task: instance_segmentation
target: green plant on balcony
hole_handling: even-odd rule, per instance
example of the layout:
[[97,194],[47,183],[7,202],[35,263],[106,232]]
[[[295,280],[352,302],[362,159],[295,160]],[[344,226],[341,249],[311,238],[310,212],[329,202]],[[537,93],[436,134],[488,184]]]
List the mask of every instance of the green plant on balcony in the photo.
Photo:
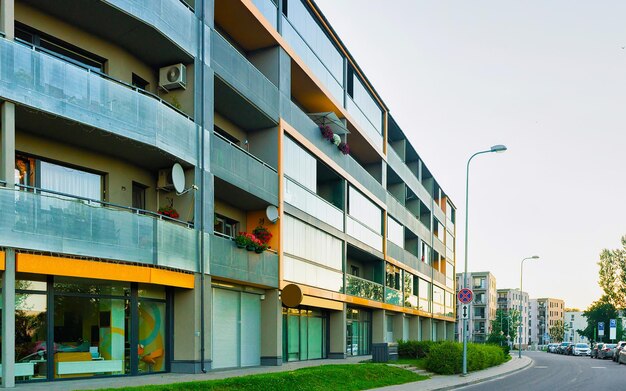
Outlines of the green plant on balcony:
[[259,254],[267,250],[270,247],[265,243],[264,243],[253,234],[245,232],[239,232],[235,239],[235,243],[237,247],[241,248],[245,248],[249,251],[254,251]]
[[[260,225],[259,224],[252,232],[255,237],[260,240],[263,245],[267,245],[273,236],[266,228]],[[269,248],[269,246],[266,247]]]
[[361,279],[347,274],[346,279],[346,293],[350,295],[356,296],[373,300],[382,301],[383,297],[383,286],[372,282],[367,280]]

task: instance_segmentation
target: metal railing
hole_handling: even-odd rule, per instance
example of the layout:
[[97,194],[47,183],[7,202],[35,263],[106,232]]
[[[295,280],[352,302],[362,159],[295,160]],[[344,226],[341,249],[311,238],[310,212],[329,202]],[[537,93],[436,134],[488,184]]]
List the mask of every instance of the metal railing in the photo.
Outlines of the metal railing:
[[238,145],[229,140],[225,137],[217,132],[214,132],[214,135],[219,138],[223,141],[227,143],[231,146],[239,150],[251,158],[258,162],[264,166],[277,173],[277,170],[262,160],[252,154]]

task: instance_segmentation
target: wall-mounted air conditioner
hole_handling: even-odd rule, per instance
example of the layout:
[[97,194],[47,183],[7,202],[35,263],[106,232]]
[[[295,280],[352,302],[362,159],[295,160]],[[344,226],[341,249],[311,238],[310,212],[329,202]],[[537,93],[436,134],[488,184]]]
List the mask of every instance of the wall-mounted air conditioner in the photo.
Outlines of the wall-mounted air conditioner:
[[161,68],[159,72],[159,87],[163,88],[164,90],[168,91],[179,88],[186,88],[186,67],[181,63]]

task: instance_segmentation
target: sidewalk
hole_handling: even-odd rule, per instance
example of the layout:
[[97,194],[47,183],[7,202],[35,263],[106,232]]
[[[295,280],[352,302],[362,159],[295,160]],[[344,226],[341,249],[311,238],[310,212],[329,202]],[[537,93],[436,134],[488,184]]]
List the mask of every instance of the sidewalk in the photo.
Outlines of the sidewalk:
[[[371,356],[359,356],[338,360],[329,359],[295,362],[287,363],[281,366],[266,366],[219,371],[210,372],[206,374],[186,374],[166,373],[159,375],[154,375],[127,377],[118,377],[61,381],[40,383],[16,384],[16,390],[41,390],[52,391],[85,390],[121,387],[178,383],[193,381],[210,380],[266,373],[290,371],[302,368],[322,365],[355,364],[371,358]],[[496,367],[470,373],[466,378],[455,375],[445,376],[435,375],[430,379],[418,382],[386,387],[377,389],[387,391],[399,391],[420,389],[420,391],[447,390],[485,381],[515,372],[529,367],[533,361],[529,358],[524,356],[520,359],[514,357],[508,362]]]
[[469,373],[465,378],[458,375],[433,375],[430,379],[422,381],[380,388],[375,390],[394,391],[413,391],[417,389],[421,391],[450,390],[465,386],[479,383],[507,375],[527,368],[534,362],[528,357],[523,355],[521,359],[515,356],[509,361],[499,366]]

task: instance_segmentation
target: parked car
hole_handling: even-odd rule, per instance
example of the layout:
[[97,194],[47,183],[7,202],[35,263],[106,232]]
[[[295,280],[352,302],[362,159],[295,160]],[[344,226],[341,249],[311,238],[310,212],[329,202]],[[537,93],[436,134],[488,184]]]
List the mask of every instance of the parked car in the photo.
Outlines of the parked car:
[[590,348],[588,344],[584,343],[578,343],[574,345],[573,344],[572,353],[575,356],[585,356],[590,355]]
[[612,358],[613,354],[613,349],[618,345],[616,344],[604,344],[601,349],[598,350],[598,354],[597,358],[604,359],[608,358]]
[[626,345],[626,341],[619,341],[617,345],[613,352],[613,356],[612,359],[614,362],[618,362],[620,352]]
[[560,344],[559,344],[556,349],[556,353],[559,354],[565,354],[567,347],[569,344],[569,342],[564,342]]
[[622,349],[619,354],[618,359],[618,364],[626,364],[626,349]]
[[592,348],[591,351],[591,355],[590,353],[591,358],[598,358],[598,352],[602,349],[603,343],[594,343]]
[[547,348],[547,352],[551,353],[555,353],[557,348],[560,345],[557,343],[550,343]]

